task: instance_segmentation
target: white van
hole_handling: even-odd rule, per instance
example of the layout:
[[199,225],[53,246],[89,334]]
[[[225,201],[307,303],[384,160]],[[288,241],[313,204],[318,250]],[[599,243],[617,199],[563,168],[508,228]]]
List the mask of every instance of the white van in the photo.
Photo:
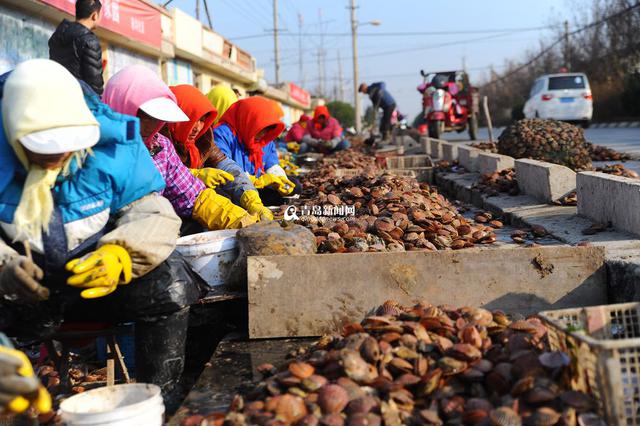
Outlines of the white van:
[[593,112],[592,94],[587,77],[584,73],[564,73],[544,75],[536,80],[531,90],[529,97],[524,107],[524,114],[526,118],[546,118],[581,123],[585,128],[589,125]]

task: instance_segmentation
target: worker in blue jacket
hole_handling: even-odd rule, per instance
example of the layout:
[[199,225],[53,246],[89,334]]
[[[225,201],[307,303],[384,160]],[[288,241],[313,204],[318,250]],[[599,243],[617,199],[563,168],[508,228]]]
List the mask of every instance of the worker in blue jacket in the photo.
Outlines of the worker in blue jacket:
[[289,179],[280,164],[274,140],[283,132],[285,125],[280,121],[281,115],[281,108],[272,101],[262,97],[256,96],[240,100],[231,105],[219,120],[219,124],[214,130],[214,141],[225,156],[236,162],[249,176],[256,188],[261,189],[259,196],[253,191],[246,191],[242,196],[240,204],[244,207],[252,202],[244,198],[254,196],[261,200],[266,205],[280,205],[284,203],[282,197],[300,191],[300,185]]
[[378,109],[382,108],[383,112],[379,126],[379,132],[381,135],[383,140],[388,140],[390,135],[391,125],[391,120],[393,113],[396,108],[396,103],[394,99],[387,90],[385,82],[377,82],[369,85],[362,83],[359,87],[359,92],[368,95],[373,105],[374,112],[377,114]]
[[158,384],[165,394],[173,389],[182,373],[189,308],[201,295],[201,284],[180,256],[173,253],[181,222],[168,200],[158,194],[165,186],[140,138],[138,119],[115,113],[86,85],[84,95],[82,86],[64,67],[51,60],[37,59],[21,63],[11,72],[0,77],[2,122],[0,126],[0,289],[0,329],[17,336],[47,337],[63,320],[112,322],[135,321],[137,381]]

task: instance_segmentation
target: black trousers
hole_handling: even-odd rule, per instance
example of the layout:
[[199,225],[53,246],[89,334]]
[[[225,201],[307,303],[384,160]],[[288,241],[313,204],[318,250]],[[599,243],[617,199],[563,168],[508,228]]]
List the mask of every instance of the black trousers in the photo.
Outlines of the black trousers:
[[189,307],[205,294],[206,284],[191,269],[182,256],[174,252],[170,257],[146,275],[118,288],[115,292],[105,297],[87,300],[80,297],[80,291],[65,284],[66,277],[50,278],[44,281],[51,290],[50,300],[34,304],[2,301],[0,305],[0,329],[10,335],[25,338],[45,338],[52,334],[63,321],[135,322],[136,360],[137,381],[156,384],[166,392],[170,391],[178,380],[183,371]]
[[383,114],[380,121],[380,125],[379,129],[380,133],[383,137],[387,136],[391,129],[391,120],[393,112],[396,108],[396,103],[385,107],[381,107],[383,111]]

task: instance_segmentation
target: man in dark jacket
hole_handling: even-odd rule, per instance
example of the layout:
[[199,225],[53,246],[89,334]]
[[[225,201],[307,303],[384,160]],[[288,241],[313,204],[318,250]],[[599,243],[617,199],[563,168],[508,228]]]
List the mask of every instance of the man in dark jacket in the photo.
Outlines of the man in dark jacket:
[[98,39],[92,30],[96,28],[100,20],[102,6],[99,0],[77,0],[75,5],[76,11],[76,22],[71,22],[64,19],[49,40],[49,46],[50,58],[64,66],[78,79],[85,81],[98,95],[102,95],[104,83],[102,73],[102,50]]
[[362,83],[359,88],[360,93],[368,94],[369,97],[373,104],[374,112],[377,113],[378,109],[382,107],[383,113],[380,123],[379,131],[382,136],[383,140],[388,139],[391,127],[391,120],[393,112],[396,108],[396,103],[394,99],[386,89],[386,86],[384,82],[377,82],[370,85]]

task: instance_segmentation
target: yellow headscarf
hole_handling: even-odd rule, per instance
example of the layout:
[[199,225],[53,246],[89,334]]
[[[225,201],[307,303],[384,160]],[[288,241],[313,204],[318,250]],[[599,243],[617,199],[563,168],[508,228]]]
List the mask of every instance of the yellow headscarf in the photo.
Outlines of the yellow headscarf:
[[71,159],[78,156],[72,156],[63,167],[55,169],[46,169],[30,164],[20,139],[29,134],[54,128],[78,126],[98,126],[98,123],[86,105],[80,85],[66,69],[56,62],[43,59],[34,59],[19,64],[6,80],[2,102],[2,119],[8,141],[20,162],[28,172],[21,198],[14,214],[14,224],[17,230],[16,240],[40,239],[42,230],[48,231],[48,226],[53,212],[54,204],[51,190],[59,173],[70,164]]
[[216,109],[219,112],[213,124],[216,125],[221,117],[228,109],[232,104],[238,101],[237,97],[233,90],[229,86],[218,84],[211,89],[207,95],[207,97]]

